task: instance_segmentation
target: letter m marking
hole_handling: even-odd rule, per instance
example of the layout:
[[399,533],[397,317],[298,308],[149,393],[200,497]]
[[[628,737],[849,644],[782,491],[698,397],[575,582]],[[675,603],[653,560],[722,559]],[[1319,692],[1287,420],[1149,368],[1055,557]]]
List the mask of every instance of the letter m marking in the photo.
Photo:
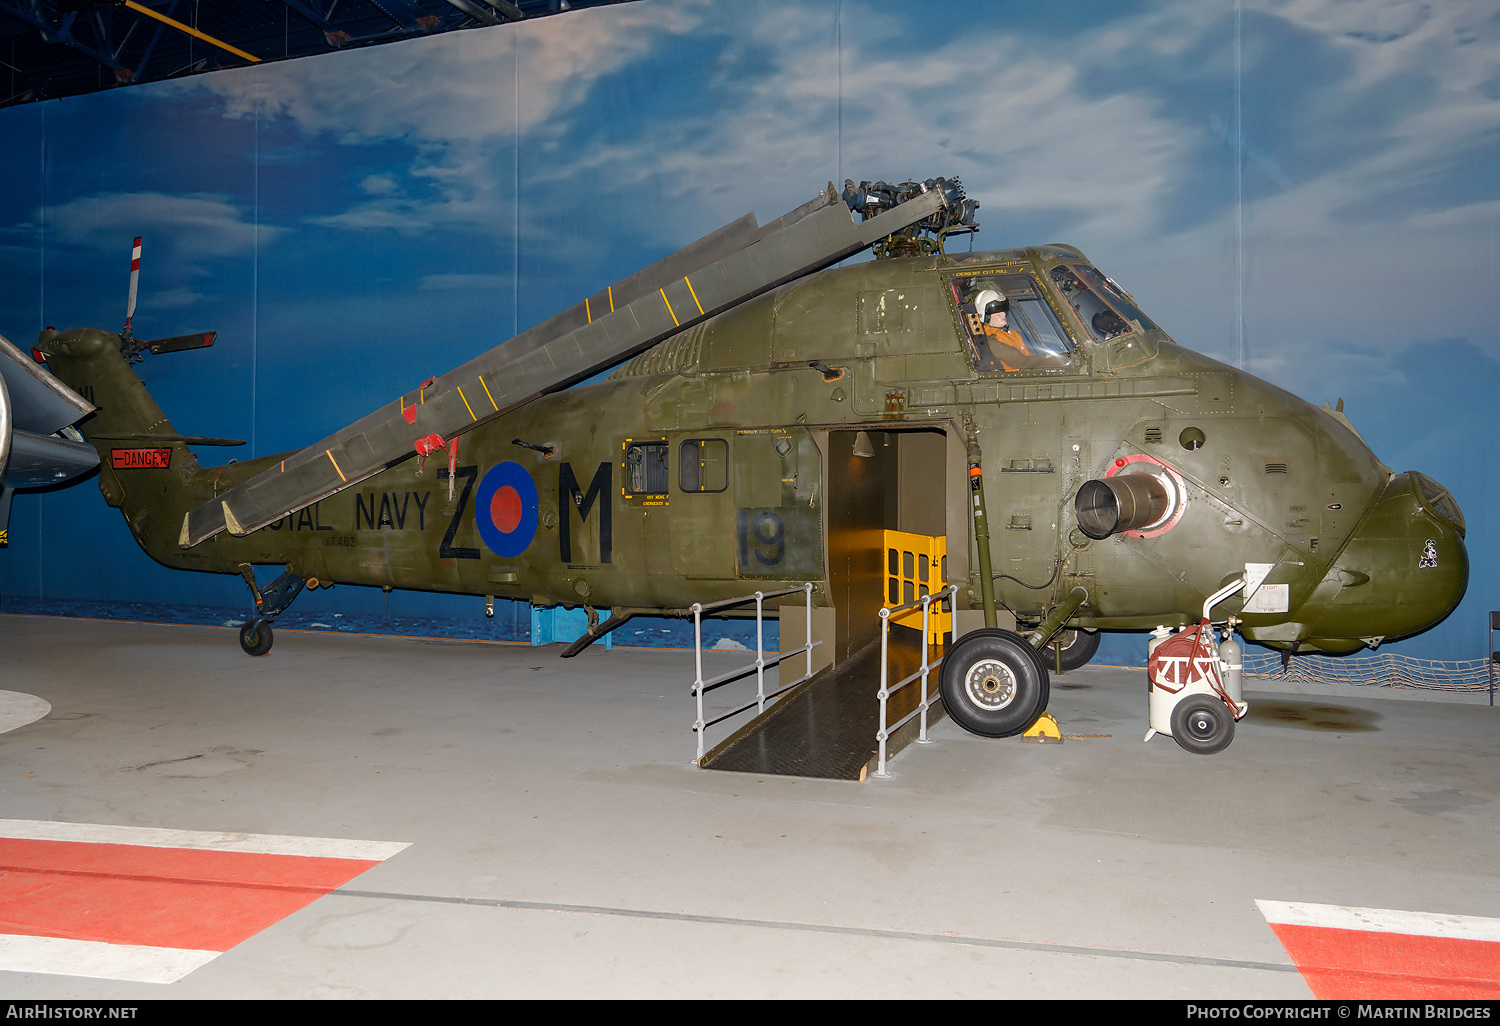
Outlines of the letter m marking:
[[560,468],[558,502],[559,508],[560,560],[565,564],[573,562],[572,543],[572,508],[576,507],[580,522],[586,522],[596,501],[600,500],[599,533],[599,563],[612,563],[612,463],[601,461],[585,495],[580,487],[570,463],[562,463]]

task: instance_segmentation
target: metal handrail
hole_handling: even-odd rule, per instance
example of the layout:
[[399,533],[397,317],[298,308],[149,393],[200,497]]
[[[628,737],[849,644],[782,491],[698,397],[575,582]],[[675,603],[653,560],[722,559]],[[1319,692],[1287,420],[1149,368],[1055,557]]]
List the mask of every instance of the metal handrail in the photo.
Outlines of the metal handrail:
[[[769,593],[756,592],[751,595],[707,604],[694,603],[691,608],[694,618],[696,676],[692,689],[697,705],[697,718],[693,725],[697,748],[694,764],[699,765],[705,753],[705,729],[754,707],[763,713],[767,703],[813,676],[811,650],[822,642],[812,640],[811,598],[814,585],[810,583]],[[703,679],[701,621],[703,613],[744,604],[753,600],[756,604],[757,645],[755,662],[707,680]],[[800,648],[779,654],[768,660],[765,656],[763,632],[763,600],[799,592],[806,594],[806,644]],[[753,672],[757,679],[757,697],[710,720],[705,720],[703,697],[707,692],[748,677]],[[764,670],[776,666],[787,659],[801,653],[806,653],[805,675],[768,694],[765,689]]]
[[[918,743],[929,743],[927,713],[933,702],[928,695],[928,680],[932,667],[929,661],[929,646],[930,603],[956,597],[957,584],[950,584],[937,593],[925,595],[911,602],[878,611],[881,622],[881,671],[880,688],[877,694],[879,701],[878,762],[874,776],[887,779],[890,775],[886,768],[888,759],[887,744],[891,735],[917,716],[921,716]],[[922,663],[919,669],[893,686],[888,688],[888,640],[890,615],[918,607],[922,608]],[[918,707],[895,723],[887,726],[887,704],[889,698],[919,678],[921,679],[921,698]]]

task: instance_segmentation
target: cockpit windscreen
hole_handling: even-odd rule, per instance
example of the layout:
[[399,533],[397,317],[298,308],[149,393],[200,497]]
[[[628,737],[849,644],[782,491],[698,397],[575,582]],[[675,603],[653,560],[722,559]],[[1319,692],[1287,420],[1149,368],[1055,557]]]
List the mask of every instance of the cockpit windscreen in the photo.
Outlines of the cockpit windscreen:
[[1051,275],[1053,281],[1095,341],[1103,341],[1135,330],[1132,320],[1144,331],[1156,330],[1157,326],[1144,315],[1125,292],[1115,283],[1088,264],[1076,264],[1071,267],[1062,265],[1052,268]]

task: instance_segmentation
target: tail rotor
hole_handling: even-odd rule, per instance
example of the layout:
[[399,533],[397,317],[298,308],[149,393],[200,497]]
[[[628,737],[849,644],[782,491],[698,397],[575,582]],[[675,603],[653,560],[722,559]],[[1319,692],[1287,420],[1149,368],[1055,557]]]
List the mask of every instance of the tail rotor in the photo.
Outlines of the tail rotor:
[[125,354],[132,363],[140,362],[142,350],[149,350],[155,355],[213,346],[217,332],[204,332],[147,341],[137,341],[133,335],[132,323],[137,304],[138,288],[142,249],[142,237],[136,237],[133,242],[126,321],[121,337]]

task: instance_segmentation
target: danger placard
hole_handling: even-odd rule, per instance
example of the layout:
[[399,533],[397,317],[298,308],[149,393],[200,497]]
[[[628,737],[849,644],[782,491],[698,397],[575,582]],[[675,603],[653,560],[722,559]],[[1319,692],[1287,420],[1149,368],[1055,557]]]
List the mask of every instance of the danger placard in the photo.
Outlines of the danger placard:
[[169,468],[172,449],[168,448],[135,448],[131,449],[111,449],[111,465],[113,469],[128,469]]

